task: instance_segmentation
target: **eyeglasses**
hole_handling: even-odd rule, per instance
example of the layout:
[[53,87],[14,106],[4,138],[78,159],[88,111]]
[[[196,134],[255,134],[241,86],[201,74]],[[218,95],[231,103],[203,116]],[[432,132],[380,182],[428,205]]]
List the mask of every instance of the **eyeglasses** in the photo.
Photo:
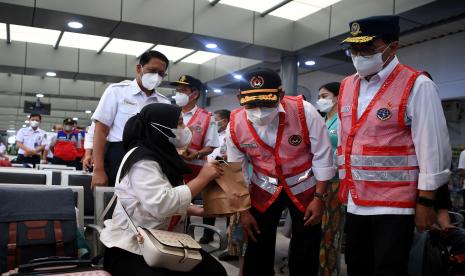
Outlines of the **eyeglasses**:
[[389,45],[387,46],[383,46],[376,48],[372,46],[352,47],[349,46],[348,48],[344,49],[345,54],[349,57],[354,56],[368,57],[378,53],[379,49],[383,49],[382,48],[386,49]]

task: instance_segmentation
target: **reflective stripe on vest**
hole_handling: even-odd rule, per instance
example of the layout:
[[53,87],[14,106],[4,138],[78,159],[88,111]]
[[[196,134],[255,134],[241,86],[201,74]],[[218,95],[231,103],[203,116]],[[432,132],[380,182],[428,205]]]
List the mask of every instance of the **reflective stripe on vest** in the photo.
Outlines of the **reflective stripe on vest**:
[[380,170],[372,171],[374,170],[363,170],[351,169],[353,180],[366,181],[390,182],[413,182],[418,180],[419,170],[401,170],[397,171],[393,170],[388,170],[384,171]]
[[413,166],[418,166],[418,162],[416,156],[417,155],[399,156],[378,156],[356,155],[351,155],[351,165],[354,166],[377,167],[390,167]]
[[[293,194],[296,195],[306,191],[316,185],[316,180],[312,173],[311,168],[291,177],[286,178],[285,180]],[[264,174],[254,171],[251,178],[251,182],[271,194],[275,193],[278,186],[279,180],[278,178],[267,176]]]

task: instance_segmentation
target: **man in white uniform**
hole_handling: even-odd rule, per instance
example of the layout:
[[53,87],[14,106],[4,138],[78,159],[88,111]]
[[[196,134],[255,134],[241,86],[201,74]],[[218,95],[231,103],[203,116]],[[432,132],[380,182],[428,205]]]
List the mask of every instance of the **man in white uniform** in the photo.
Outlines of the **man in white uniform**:
[[45,146],[45,131],[39,128],[41,120],[41,114],[30,114],[29,121],[30,127],[21,128],[16,135],[16,143],[19,149],[17,159],[19,163],[27,164],[31,164],[35,165],[40,163],[40,158]]
[[448,131],[436,84],[420,71],[399,63],[395,53],[399,47],[399,18],[395,16],[377,16],[358,20],[350,23],[350,37],[342,41],[350,46],[346,51],[350,53],[357,73],[348,77],[342,82],[339,97],[338,156],[339,174],[341,182],[339,196],[342,202],[347,203],[346,230],[346,260],[349,276],[377,275],[394,276],[407,276],[408,259],[415,225],[420,232],[426,229],[435,222],[436,216],[434,209],[435,199],[435,191],[449,181],[451,156]]
[[122,143],[122,136],[125,124],[129,118],[135,115],[145,106],[151,103],[170,103],[170,100],[155,90],[161,83],[166,74],[169,62],[165,55],[157,51],[149,51],[141,55],[139,62],[136,66],[136,78],[131,82],[126,81],[110,85],[104,92],[94,113],[92,119],[95,124],[95,129],[93,137],[93,160],[94,168],[92,182],[92,187],[109,185],[114,186],[117,171],[125,152]]
[[463,199],[463,208],[465,211],[465,150],[461,152],[459,159],[458,167],[460,176],[460,180],[462,184],[463,183],[462,189]]

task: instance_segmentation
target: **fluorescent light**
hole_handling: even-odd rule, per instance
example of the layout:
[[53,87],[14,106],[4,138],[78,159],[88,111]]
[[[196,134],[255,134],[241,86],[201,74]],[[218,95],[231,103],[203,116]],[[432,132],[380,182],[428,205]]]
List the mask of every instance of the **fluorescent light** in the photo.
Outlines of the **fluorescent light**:
[[155,45],[148,43],[128,40],[113,38],[103,51],[108,52],[122,54],[137,56],[139,56],[145,52],[149,49]]
[[153,49],[162,53],[167,56],[168,59],[172,61],[176,61],[180,59],[193,52],[195,50],[190,49],[177,47],[163,45],[159,44]]
[[342,0],[294,0],[281,7],[270,13],[271,15],[291,20],[296,21],[309,15],[340,1]]
[[17,131],[13,130],[7,130],[8,133],[15,133]]
[[203,51],[198,51],[193,54],[189,56],[182,60],[182,62],[198,64],[202,64],[220,55],[216,53],[207,52]]
[[300,62],[298,60],[297,65],[297,67],[300,67]]
[[310,66],[312,66],[316,64],[317,63],[313,60],[307,60],[309,61],[305,61],[305,65]]
[[24,123],[22,126],[23,128],[27,126],[25,125]]
[[213,49],[217,48],[217,44],[213,43],[209,43],[205,45],[206,48]]
[[223,0],[219,2],[219,3],[249,10],[255,11],[260,13],[265,11],[275,6],[281,2],[283,1],[281,0]]
[[75,29],[81,29],[83,26],[83,24],[79,22],[75,21],[68,22],[68,27]]
[[92,35],[78,33],[68,32],[64,32],[61,40],[59,45],[62,46],[67,47],[84,49],[97,51],[101,49],[106,42],[110,39],[107,37]]
[[56,75],[56,73],[54,72],[50,72],[52,71],[46,73],[46,75],[50,77],[55,77]]
[[35,97],[39,98],[43,98],[44,96],[45,95],[40,93],[35,95],[37,96]]
[[241,80],[242,79],[242,75],[236,74],[234,74],[234,78],[238,80]]
[[74,121],[78,121],[80,119],[78,117],[74,117],[72,118]]
[[220,89],[214,89],[213,92],[216,93],[220,93],[223,91]]
[[10,32],[12,41],[19,41],[35,43],[42,44],[55,45],[56,42],[60,34],[60,31],[56,30],[24,26],[16,25],[10,25]]
[[24,123],[28,124],[30,121],[29,120],[25,120]]
[[90,110],[85,110],[86,115],[87,114],[91,114],[93,112]]
[[0,39],[7,39],[6,24],[4,23],[0,23]]

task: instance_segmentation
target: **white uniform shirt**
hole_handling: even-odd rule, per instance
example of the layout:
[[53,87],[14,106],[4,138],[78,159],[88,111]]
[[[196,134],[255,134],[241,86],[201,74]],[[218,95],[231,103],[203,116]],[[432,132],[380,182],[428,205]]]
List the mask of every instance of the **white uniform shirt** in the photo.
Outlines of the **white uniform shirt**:
[[[35,131],[31,128],[33,127],[24,127],[26,128],[22,128],[17,132],[16,137],[16,141],[23,143],[26,147],[30,149],[34,149],[39,146],[45,145],[45,136],[46,132],[38,127]],[[23,149],[19,148],[18,153],[19,154],[24,154],[25,152]]]
[[[333,165],[332,148],[329,136],[329,133],[321,116],[313,106],[304,100],[304,109],[311,146],[311,150],[313,154],[312,169],[315,178],[319,181],[326,181],[331,179],[335,174],[335,168]],[[247,156],[237,148],[231,138],[229,125],[226,131],[227,154],[228,160],[230,162],[242,162],[242,166],[246,179],[249,179],[247,173]],[[274,148],[276,142],[279,120],[279,116],[277,116],[269,125],[261,126],[253,125],[259,137],[268,145]],[[279,112],[286,112],[280,103],[278,108]],[[243,127],[248,127],[244,125]]]
[[[135,225],[147,228],[167,230],[171,217],[176,214],[185,215],[192,199],[190,188],[186,185],[181,185],[174,188],[162,172],[161,168],[157,162],[152,160],[141,160],[133,165],[128,174],[115,187],[115,192],[118,196],[118,200],[122,203]],[[128,221],[119,202],[116,206],[111,220],[105,220],[105,227],[100,235],[100,239],[106,247],[118,247],[133,253],[141,255],[134,233],[128,225]]]
[[[420,75],[415,82],[408,100],[405,120],[406,124],[411,126],[413,143],[414,143],[420,171],[419,175],[418,186],[418,190],[435,190],[447,182],[450,176],[451,150],[449,140],[448,130],[438,92],[438,88],[433,81],[425,76]],[[361,116],[384,82],[399,62],[396,56],[386,67],[368,81],[362,77],[360,83],[357,116]],[[379,207],[356,206],[349,192],[347,211],[354,214],[361,215],[403,214],[407,215],[416,213],[413,208]],[[340,137],[340,128],[338,125],[338,137]]]
[[110,128],[107,140],[110,142],[121,142],[124,127],[128,119],[138,113],[142,108],[151,103],[171,103],[169,99],[155,91],[149,98],[140,88],[136,80],[130,81],[132,82],[127,81],[110,85],[104,92],[92,117],[92,121],[98,121],[104,124]]
[[93,139],[95,127],[95,122],[92,122],[86,134],[84,141],[84,149],[93,149]]
[[0,143],[0,154],[4,155],[5,154],[7,149],[5,145],[1,142]]
[[227,150],[226,141],[226,130],[223,131],[218,133],[218,135],[219,147],[215,148],[213,151],[207,158],[210,161],[215,160],[217,156],[221,157],[226,155],[226,148]]
[[[462,151],[459,158],[458,169],[460,169],[465,170],[465,150],[463,151]],[[462,189],[465,189],[465,178],[464,180]]]
[[51,148],[56,142],[57,137],[57,133],[53,132],[48,132],[46,133],[45,146],[45,150],[47,150],[48,151],[47,158],[53,158],[54,156],[52,151]]
[[[218,133],[216,124],[213,118],[210,121],[204,142],[203,148],[204,147],[210,147],[215,148],[219,147]],[[186,126],[197,110],[199,106],[195,106],[193,109],[188,112],[184,113],[185,112],[182,113],[184,126],[185,125]]]

